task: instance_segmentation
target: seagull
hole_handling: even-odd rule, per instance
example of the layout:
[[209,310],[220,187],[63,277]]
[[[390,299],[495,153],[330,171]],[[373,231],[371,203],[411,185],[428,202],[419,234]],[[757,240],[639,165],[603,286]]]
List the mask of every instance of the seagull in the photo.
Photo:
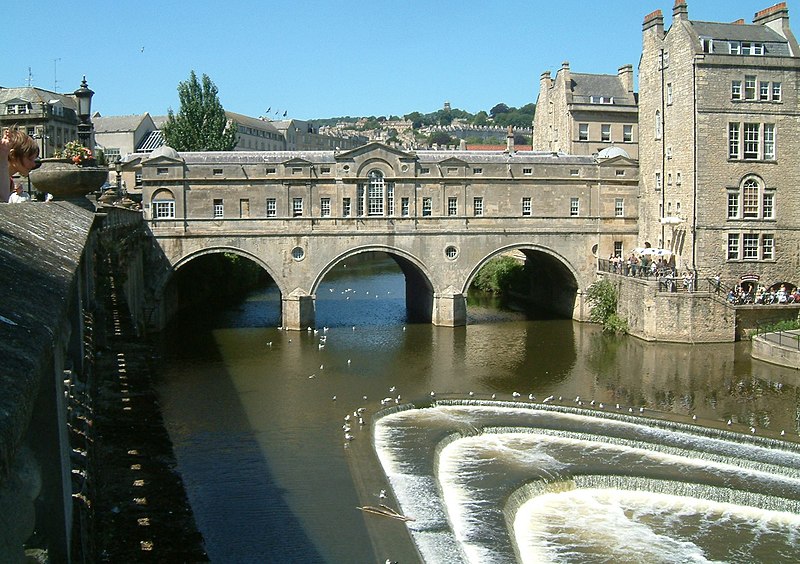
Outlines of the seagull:
[[348,359],[347,362],[348,365],[351,365],[351,359]]
[[471,397],[475,396],[474,395],[474,392],[472,391],[470,391],[468,395]]
[[543,403],[548,403],[554,399],[554,397],[555,396],[551,395],[545,398],[544,397]]
[[354,438],[354,436],[349,433],[345,433],[345,434],[344,438],[348,441],[352,441]]
[[312,379],[316,377],[316,374],[312,374],[307,378]]
[[273,342],[272,341],[268,341],[270,342],[267,342],[267,346],[270,347],[272,347]]
[[431,397],[435,397],[435,395],[436,395],[434,391],[431,391],[430,394]]
[[693,414],[692,416],[692,420],[695,421],[697,420],[697,418],[696,414]]
[[600,409],[604,409],[604,405],[601,401],[601,404],[600,402],[598,406]]
[[728,426],[732,425],[732,421],[730,418],[728,421],[727,419],[727,424]]
[[325,369],[324,368],[324,366],[322,363],[319,368],[321,370]]
[[781,436],[785,436],[785,430],[781,430],[780,434]]
[[333,397],[332,395],[332,401],[336,401],[337,397],[335,394]]
[[386,499],[387,495],[386,491],[387,490],[384,489],[380,490],[379,497],[381,499]]
[[389,392],[392,393],[396,391],[396,387],[395,386],[391,386],[389,389]]
[[516,398],[520,397],[520,393],[515,391],[512,393],[512,397]]
[[754,434],[756,433],[756,429],[754,427],[750,427],[750,431],[753,435]]
[[320,350],[324,348],[325,348],[325,344],[324,343],[320,343],[318,346],[318,350],[319,348]]
[[496,394],[493,393],[491,396],[491,399],[494,399],[492,400],[496,399]]

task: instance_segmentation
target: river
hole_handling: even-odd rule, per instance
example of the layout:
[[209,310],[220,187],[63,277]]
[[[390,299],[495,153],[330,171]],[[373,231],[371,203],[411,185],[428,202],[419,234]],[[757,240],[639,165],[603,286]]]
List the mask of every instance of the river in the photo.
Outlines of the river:
[[[317,331],[288,332],[280,329],[280,296],[273,284],[250,294],[244,302],[219,312],[194,311],[178,320],[163,336],[159,390],[163,413],[192,507],[213,562],[383,562],[392,543],[375,535],[404,535],[403,525],[378,525],[355,507],[380,504],[379,491],[388,487],[378,470],[370,438],[372,416],[385,406],[414,402],[420,405],[439,399],[476,398],[527,402],[530,395],[566,404],[579,400],[589,408],[599,405],[646,409],[649,416],[690,424],[777,436],[782,429],[794,441],[798,431],[798,375],[794,371],[751,360],[747,343],[700,345],[654,344],[627,337],[616,338],[603,335],[596,326],[558,319],[526,320],[524,316],[470,301],[467,327],[448,328],[406,323],[404,277],[391,260],[378,255],[367,261],[346,261],[327,275],[317,295]],[[363,426],[352,412],[364,407]],[[396,548],[407,559],[407,548]]]

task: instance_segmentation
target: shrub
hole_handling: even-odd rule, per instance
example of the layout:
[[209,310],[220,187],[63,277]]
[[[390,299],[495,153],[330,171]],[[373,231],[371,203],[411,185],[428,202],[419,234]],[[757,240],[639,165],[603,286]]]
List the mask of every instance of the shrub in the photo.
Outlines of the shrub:
[[591,285],[587,291],[587,298],[590,308],[590,320],[597,323],[601,323],[605,332],[621,334],[628,333],[627,321],[618,316],[617,311],[618,296],[615,288],[608,280],[604,279]]

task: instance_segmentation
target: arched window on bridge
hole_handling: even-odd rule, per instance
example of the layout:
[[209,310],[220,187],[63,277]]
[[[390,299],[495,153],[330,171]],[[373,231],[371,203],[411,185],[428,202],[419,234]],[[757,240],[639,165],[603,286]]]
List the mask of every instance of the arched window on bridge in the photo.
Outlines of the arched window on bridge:
[[162,189],[154,193],[152,200],[152,219],[175,219],[175,199],[173,194],[170,190]]
[[369,180],[367,184],[359,183],[358,190],[358,215],[363,216],[366,209],[366,215],[373,216],[390,216],[394,215],[394,183],[385,181],[385,178],[382,172],[378,170],[372,170],[368,176]]

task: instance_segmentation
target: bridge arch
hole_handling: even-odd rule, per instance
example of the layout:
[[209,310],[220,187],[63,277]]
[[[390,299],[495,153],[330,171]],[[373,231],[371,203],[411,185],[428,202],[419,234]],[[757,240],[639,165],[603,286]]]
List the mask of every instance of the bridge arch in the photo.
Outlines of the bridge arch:
[[352,248],[332,258],[320,271],[315,278],[310,289],[311,293],[315,295],[325,276],[338,264],[351,257],[368,252],[383,252],[393,259],[403,273],[406,283],[406,307],[410,321],[431,322],[435,290],[431,273],[426,265],[417,257],[407,251],[392,246],[377,244],[373,245],[365,245]]
[[522,242],[503,246],[491,252],[478,261],[466,278],[461,292],[465,295],[480,270],[484,266],[492,259],[504,253],[515,251],[523,252],[527,260],[536,270],[530,286],[529,297],[533,303],[556,314],[566,317],[572,317],[576,304],[579,288],[580,275],[568,259],[559,253],[548,247],[531,243]]
[[221,245],[203,248],[185,255],[174,262],[170,275],[164,281],[162,287],[166,284],[171,276],[191,261],[205,255],[213,254],[228,253],[234,254],[246,258],[259,265],[272,279],[280,291],[281,295],[285,295],[287,289],[283,287],[283,279],[266,263],[258,256],[248,251],[232,246]]

